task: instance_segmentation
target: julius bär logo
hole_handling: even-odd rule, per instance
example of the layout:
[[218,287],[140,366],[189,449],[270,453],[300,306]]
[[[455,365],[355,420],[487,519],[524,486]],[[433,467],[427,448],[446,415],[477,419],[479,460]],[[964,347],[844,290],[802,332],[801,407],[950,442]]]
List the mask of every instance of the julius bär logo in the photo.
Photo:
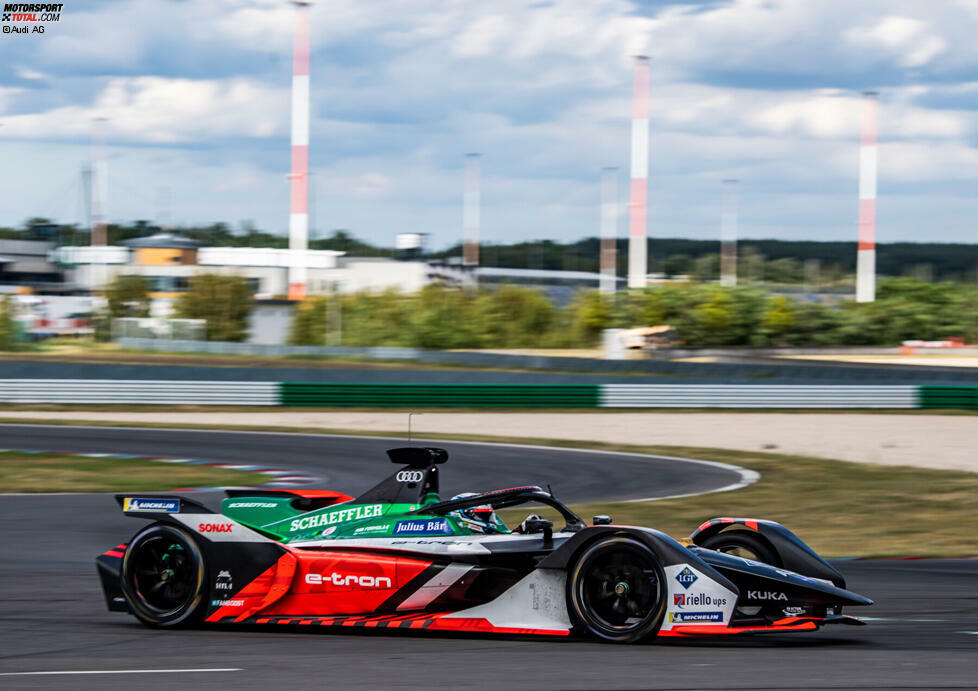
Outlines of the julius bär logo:
[[[60,21],[63,3],[5,3],[3,7],[2,20],[4,24],[2,30],[4,34],[11,34],[44,33],[44,23]],[[6,23],[24,23],[23,27]]]

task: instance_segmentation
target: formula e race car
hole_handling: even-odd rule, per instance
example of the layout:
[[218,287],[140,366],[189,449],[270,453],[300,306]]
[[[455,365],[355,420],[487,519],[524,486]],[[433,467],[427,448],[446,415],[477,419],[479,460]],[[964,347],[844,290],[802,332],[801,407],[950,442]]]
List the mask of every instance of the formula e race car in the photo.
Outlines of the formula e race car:
[[[682,543],[653,529],[612,524],[610,517],[596,516],[590,526],[547,491],[533,485],[462,495],[444,501],[439,498],[439,466],[448,459],[443,449],[410,447],[388,450],[391,461],[403,467],[357,498],[333,491],[283,490],[228,490],[219,514],[193,500],[176,495],[118,495],[124,514],[152,521],[127,542],[103,553],[96,561],[109,610],[131,613],[146,625],[166,627],[195,623],[274,624],[564,636],[580,634],[617,642],[633,642],[648,638],[815,630],[826,623],[861,624],[842,609],[873,602],[846,589],[842,575],[779,523],[754,519],[722,518],[706,521]],[[552,521],[533,513],[511,530],[496,511],[529,504],[565,523],[556,530]]]

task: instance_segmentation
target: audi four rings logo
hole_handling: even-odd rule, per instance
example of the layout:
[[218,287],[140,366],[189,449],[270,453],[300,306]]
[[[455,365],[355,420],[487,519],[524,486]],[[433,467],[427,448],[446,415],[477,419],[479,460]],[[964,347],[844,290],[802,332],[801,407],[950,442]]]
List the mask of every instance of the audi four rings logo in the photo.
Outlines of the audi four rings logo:
[[415,483],[423,481],[424,475],[424,471],[399,471],[396,476],[397,482]]

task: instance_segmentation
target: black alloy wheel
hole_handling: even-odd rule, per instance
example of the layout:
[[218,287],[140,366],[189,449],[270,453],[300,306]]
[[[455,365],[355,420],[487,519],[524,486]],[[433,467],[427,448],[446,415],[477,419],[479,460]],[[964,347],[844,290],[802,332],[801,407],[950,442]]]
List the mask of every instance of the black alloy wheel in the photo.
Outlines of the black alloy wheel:
[[616,642],[636,642],[649,636],[659,629],[664,615],[667,593],[664,572],[654,552],[645,544],[629,537],[613,537],[598,541],[586,549],[577,560],[569,575],[568,584],[568,606],[575,625],[604,640]]
[[152,626],[175,626],[192,623],[201,612],[204,593],[204,561],[196,542],[184,531],[163,524],[154,524],[137,534],[126,549],[121,571],[122,591],[134,614],[145,624]]

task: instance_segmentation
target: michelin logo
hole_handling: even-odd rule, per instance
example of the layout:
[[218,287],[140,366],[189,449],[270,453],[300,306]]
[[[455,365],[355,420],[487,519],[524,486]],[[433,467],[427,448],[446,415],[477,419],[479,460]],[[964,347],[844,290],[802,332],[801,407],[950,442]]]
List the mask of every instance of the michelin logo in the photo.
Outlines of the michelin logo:
[[123,499],[123,512],[133,512],[176,513],[180,510],[180,499],[140,498],[130,498],[128,497]]
[[669,612],[669,621],[672,623],[723,623],[723,612]]

